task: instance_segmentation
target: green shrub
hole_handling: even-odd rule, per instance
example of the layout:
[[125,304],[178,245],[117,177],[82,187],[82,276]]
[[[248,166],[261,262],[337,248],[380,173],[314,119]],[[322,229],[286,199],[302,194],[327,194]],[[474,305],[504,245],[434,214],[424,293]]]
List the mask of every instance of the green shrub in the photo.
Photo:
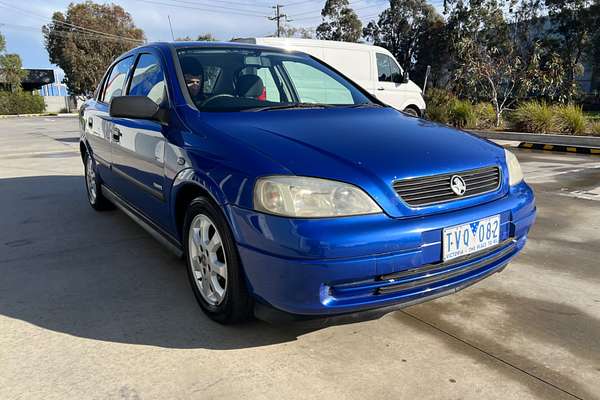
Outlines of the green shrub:
[[598,120],[591,120],[589,124],[589,126],[588,133],[595,136],[600,136],[600,121]]
[[496,127],[496,113],[494,107],[489,103],[479,103],[474,106],[474,111],[477,123],[476,124],[477,129],[490,129]]
[[477,118],[474,109],[473,105],[468,101],[464,100],[458,100],[456,99],[450,103],[449,116],[449,123],[456,127],[461,128],[473,128],[477,126]]
[[20,91],[15,92],[0,92],[0,115],[27,114],[42,113],[45,109],[45,105],[43,97],[26,92]]
[[540,133],[557,132],[557,126],[556,119],[554,115],[555,110],[544,102],[531,101],[519,104],[518,108],[511,114],[511,119],[517,129],[523,132]]
[[428,91],[425,98],[427,107],[426,110],[426,118],[432,121],[448,124],[449,122],[449,104],[454,101],[454,96],[448,91],[441,89],[433,88]]
[[586,119],[581,106],[569,104],[570,105],[559,105],[555,106],[555,113],[559,130],[564,133],[579,135],[583,134],[586,129]]

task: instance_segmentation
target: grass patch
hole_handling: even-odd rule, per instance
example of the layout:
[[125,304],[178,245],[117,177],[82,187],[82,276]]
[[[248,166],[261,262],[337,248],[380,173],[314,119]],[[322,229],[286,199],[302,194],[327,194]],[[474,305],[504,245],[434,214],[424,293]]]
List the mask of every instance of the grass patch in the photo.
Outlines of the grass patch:
[[454,126],[462,129],[469,128],[475,128],[477,125],[477,117],[473,105],[469,102],[465,100],[454,100],[451,105],[449,112],[449,122]]
[[530,101],[520,104],[512,114],[511,119],[515,126],[519,131],[533,133],[546,133],[559,131],[558,130],[553,108],[544,102]]
[[557,121],[557,126],[562,133],[566,133],[574,135],[580,135],[585,133],[587,122],[581,107],[570,104],[568,105],[558,105],[554,107]]

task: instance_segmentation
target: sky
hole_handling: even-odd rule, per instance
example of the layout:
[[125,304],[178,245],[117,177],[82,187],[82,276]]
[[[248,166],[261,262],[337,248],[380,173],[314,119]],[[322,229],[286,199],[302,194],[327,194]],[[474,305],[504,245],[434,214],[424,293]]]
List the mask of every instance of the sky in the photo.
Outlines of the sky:
[[[271,8],[277,1],[261,0],[254,1],[244,0],[115,0],[111,2],[122,6],[132,17],[136,26],[143,29],[148,41],[172,40],[167,16],[170,16],[175,37],[195,37],[199,34],[212,33],[218,40],[229,40],[234,37],[255,37],[271,35],[275,30],[275,22],[268,19],[275,11]],[[58,11],[65,12],[71,0],[0,0],[0,30],[6,39],[8,52],[20,54],[25,68],[57,68],[49,62],[47,53],[44,47],[40,26],[50,21],[53,12]],[[321,21],[320,12],[325,0],[280,0],[283,6],[282,10],[291,20],[290,25],[300,27],[316,27]],[[365,25],[369,21],[375,18],[389,3],[385,0],[350,0],[351,4]]]

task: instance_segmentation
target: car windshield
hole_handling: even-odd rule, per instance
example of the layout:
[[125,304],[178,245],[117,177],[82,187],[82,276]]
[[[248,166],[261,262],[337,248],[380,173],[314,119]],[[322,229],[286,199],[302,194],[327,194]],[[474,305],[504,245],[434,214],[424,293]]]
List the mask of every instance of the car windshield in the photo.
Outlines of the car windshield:
[[192,100],[200,111],[262,111],[303,108],[378,106],[374,103],[354,85],[329,68],[308,56],[302,54],[255,49],[209,48],[185,48],[177,51],[187,89]]

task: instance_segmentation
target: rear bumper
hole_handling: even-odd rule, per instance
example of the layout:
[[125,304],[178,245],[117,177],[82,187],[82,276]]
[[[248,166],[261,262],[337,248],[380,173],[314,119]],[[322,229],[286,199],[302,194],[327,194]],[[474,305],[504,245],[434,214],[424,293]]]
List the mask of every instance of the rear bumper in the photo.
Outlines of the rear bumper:
[[[278,315],[273,310],[291,314],[296,319],[341,315],[354,319],[355,313],[378,309],[383,312],[455,292],[502,269],[525,245],[528,231],[535,219],[536,210],[532,191],[525,183],[512,187],[509,194],[501,199],[459,211],[403,220],[380,215],[335,219],[311,220],[294,220],[262,214],[234,207],[228,209],[249,286],[259,304],[258,317]],[[441,234],[443,228],[469,222],[499,213],[501,222],[500,245],[471,257],[447,263],[442,263]]]

